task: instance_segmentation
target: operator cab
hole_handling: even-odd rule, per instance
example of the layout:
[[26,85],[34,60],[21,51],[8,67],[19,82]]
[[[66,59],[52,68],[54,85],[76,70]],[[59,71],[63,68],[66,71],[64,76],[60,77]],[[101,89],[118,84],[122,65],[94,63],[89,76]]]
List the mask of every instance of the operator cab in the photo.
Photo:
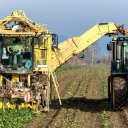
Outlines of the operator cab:
[[[24,39],[22,36],[20,39],[20,36],[16,37],[10,36],[10,38],[8,34],[8,36],[3,34],[1,34],[0,37],[0,74],[14,74],[12,73],[17,74],[15,73],[22,74],[31,74],[33,72],[32,63],[32,58],[33,52],[31,44],[32,40],[32,36],[30,35],[24,35]],[[21,40],[21,43],[18,45],[21,45],[23,47],[24,51],[22,54],[22,52],[20,53],[23,58],[22,59],[21,65],[20,68],[17,64],[17,60],[19,58],[14,58],[16,57],[14,51],[10,52],[13,54],[12,63],[12,64],[9,68],[9,58],[10,56],[7,50],[7,46],[8,46],[14,43],[14,42],[17,38]],[[14,66],[14,63],[13,62],[16,62]],[[16,52],[19,50],[15,51]],[[10,49],[11,51],[11,48]]]
[[[128,36],[120,36],[116,38],[113,38],[113,41],[109,42],[111,43],[107,45],[107,50],[113,50],[113,61],[111,63],[112,66],[111,67],[113,72],[119,72],[117,73],[121,72],[119,73],[124,72],[128,72]],[[112,47],[111,45],[112,43]]]

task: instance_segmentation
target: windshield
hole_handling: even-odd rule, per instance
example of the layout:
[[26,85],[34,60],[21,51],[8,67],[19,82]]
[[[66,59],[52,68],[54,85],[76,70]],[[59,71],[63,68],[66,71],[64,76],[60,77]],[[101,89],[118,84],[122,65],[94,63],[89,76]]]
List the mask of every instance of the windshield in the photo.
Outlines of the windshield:
[[127,71],[128,71],[128,41],[124,41],[124,43],[127,43],[127,46],[124,47],[124,70]]
[[32,50],[31,41],[31,37],[21,38],[12,38],[0,37],[0,73],[32,73],[33,69],[32,71]]

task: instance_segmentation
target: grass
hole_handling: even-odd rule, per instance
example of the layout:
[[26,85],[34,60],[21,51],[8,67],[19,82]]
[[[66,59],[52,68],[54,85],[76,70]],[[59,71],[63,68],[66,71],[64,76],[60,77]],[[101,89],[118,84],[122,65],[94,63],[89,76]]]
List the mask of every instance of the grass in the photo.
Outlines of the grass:
[[87,67],[86,66],[80,65],[76,65],[74,66],[62,66],[57,69],[56,74],[60,74],[70,70],[78,69],[83,67]]
[[[109,127],[110,128],[114,128],[112,127],[116,128],[117,127],[113,126],[111,121],[110,116],[108,111],[110,107],[107,101],[104,101],[104,102],[100,104],[100,107],[101,111],[99,116],[101,127],[108,128]],[[108,78],[104,79],[103,78],[105,74],[105,73],[102,67],[100,68],[102,68],[101,71],[100,77],[102,78],[101,85],[101,98],[107,98],[107,89],[106,82],[107,84],[107,79]]]

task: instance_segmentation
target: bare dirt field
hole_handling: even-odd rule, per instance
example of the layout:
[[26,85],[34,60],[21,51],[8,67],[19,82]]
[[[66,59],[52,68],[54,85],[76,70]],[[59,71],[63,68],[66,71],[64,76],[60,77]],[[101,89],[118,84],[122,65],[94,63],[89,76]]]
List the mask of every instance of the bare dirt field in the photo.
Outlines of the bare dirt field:
[[87,128],[117,128],[127,128],[128,126],[128,120],[127,109],[126,109],[122,111],[113,111],[110,106],[107,100],[107,79],[110,73],[110,67],[108,66],[98,66],[96,67],[84,67],[77,69],[68,71],[57,75],[57,77],[60,87],[59,86],[59,91],[62,101],[63,106],[60,106],[55,92],[54,90],[56,89],[53,89],[52,94],[52,103],[50,107],[50,111],[47,113],[42,113],[42,116],[35,120],[27,126],[30,128]]

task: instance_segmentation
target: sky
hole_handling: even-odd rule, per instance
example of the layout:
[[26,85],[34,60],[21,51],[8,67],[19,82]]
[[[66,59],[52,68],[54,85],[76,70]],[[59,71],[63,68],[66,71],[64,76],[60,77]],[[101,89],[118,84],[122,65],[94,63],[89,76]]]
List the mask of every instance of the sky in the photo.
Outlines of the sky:
[[[128,20],[127,22],[128,17],[127,16],[128,0],[20,0],[22,1],[16,0],[1,0],[0,15],[0,19],[2,19],[6,17],[6,16],[10,16],[12,11],[19,10],[24,10],[25,13],[27,17],[33,21],[35,21],[38,23],[47,24],[47,29],[52,31],[54,33],[68,37],[77,36],[79,36],[98,23],[105,22],[114,22],[114,24],[116,24],[120,25],[125,24],[125,27],[128,28]],[[98,40],[102,49],[103,54],[107,54],[106,45],[110,40],[111,42],[111,38],[107,37],[102,37],[102,38]]]

